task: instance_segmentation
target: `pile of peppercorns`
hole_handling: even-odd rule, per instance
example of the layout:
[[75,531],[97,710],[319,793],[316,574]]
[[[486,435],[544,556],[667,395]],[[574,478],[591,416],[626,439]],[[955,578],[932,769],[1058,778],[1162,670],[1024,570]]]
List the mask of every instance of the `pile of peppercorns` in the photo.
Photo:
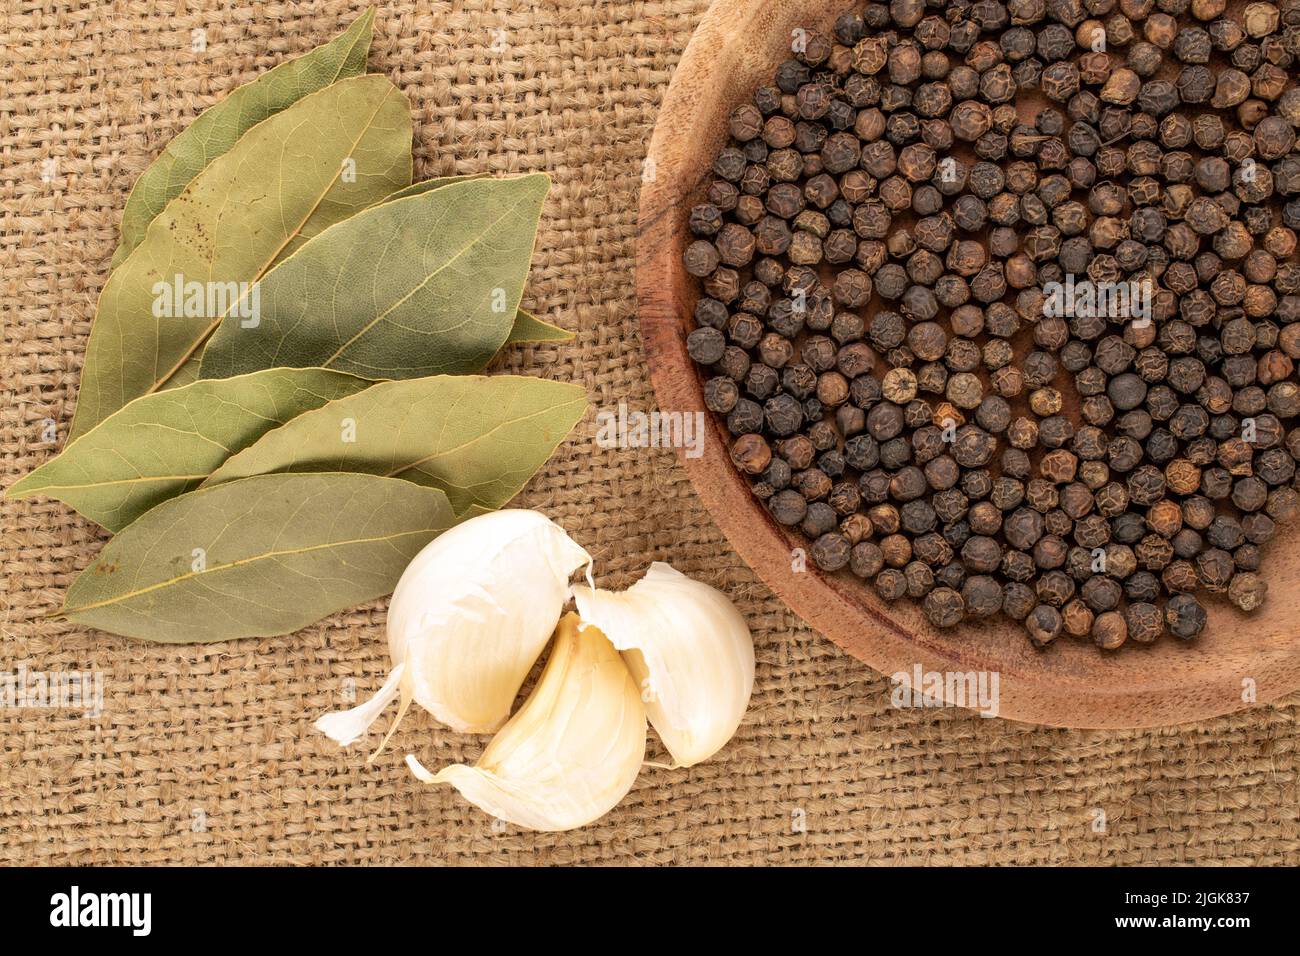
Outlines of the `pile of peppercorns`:
[[[839,17],[831,34],[795,30],[791,58],[730,117],[730,141],[717,157],[705,199],[691,209],[684,267],[702,283],[687,351],[705,370],[704,399],[733,435],[731,455],[775,520],[808,536],[812,561],[828,573],[847,568],[888,600],[916,598],[935,627],[1005,612],[1041,647],[1066,632],[1107,648],[1199,634],[1207,615],[1195,592],[1221,593],[1247,611],[1264,601],[1259,549],[1297,509],[1300,395],[1292,361],[1300,357],[1300,152],[1300,92],[1293,78],[1300,55],[1300,0],[1227,7],[1222,0],[894,0],[857,7]],[[1147,314],[1059,314],[1046,307],[1051,287],[1068,280],[1094,284],[1148,283]]]

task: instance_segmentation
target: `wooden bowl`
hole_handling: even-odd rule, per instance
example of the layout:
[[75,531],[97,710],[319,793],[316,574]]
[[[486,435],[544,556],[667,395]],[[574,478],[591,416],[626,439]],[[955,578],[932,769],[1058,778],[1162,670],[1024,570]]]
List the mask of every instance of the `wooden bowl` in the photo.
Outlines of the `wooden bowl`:
[[[885,674],[996,672],[999,676],[998,715],[1027,722],[1070,727],[1146,727],[1214,717],[1275,699],[1300,688],[1300,548],[1289,547],[1285,532],[1265,549],[1264,573],[1270,589],[1264,607],[1249,616],[1222,600],[1209,601],[1209,623],[1201,637],[1187,644],[1166,634],[1151,647],[1127,646],[1110,653],[1065,634],[1046,650],[1033,649],[1019,624],[1001,617],[939,631],[928,624],[915,601],[883,603],[869,586],[846,571],[824,575],[808,560],[806,571],[796,571],[792,552],[809,544],[773,522],[730,461],[726,431],[710,413],[702,456],[680,457],[699,495],[738,553],[795,612],[854,656]],[[724,143],[729,112],[771,79],[797,27],[828,29],[848,0],[783,3],[770,0],[715,0],[692,38],[667,91],[649,149],[640,201],[636,280],[641,332],[660,410],[703,411],[702,381],[684,346],[699,288],[681,265],[688,209],[703,193],[713,158]]]

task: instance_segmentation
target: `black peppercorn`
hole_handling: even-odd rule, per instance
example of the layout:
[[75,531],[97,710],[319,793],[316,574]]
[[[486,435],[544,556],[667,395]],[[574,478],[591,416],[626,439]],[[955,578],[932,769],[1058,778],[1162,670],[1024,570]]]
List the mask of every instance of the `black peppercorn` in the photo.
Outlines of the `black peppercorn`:
[[741,398],[737,402],[727,418],[728,429],[733,435],[737,436],[750,432],[756,432],[761,429],[763,421],[763,412],[761,406],[749,399]]
[[882,552],[878,545],[869,541],[862,541],[853,547],[850,554],[850,570],[857,576],[865,579],[875,577],[883,567],[884,561]]
[[953,627],[963,619],[966,610],[962,593],[950,587],[936,587],[926,595],[922,606],[927,618],[934,627],[945,628]]
[[739,398],[739,389],[733,380],[724,376],[718,376],[708,380],[705,384],[704,395],[706,407],[717,414],[726,414],[734,408]]
[[826,502],[814,501],[807,505],[805,515],[800,525],[801,530],[808,538],[815,539],[829,532],[837,527],[837,516],[834,511]]
[[907,582],[904,573],[900,570],[891,567],[884,569],[877,574],[874,583],[875,589],[883,601],[894,601],[903,597],[907,591]]
[[966,614],[976,618],[992,616],[1002,609],[1004,598],[1003,588],[993,577],[986,575],[972,575],[966,579],[961,589],[961,596]]
[[1040,604],[1031,610],[1025,619],[1025,627],[1032,642],[1037,646],[1042,647],[1048,645],[1058,637],[1062,628],[1062,619],[1059,611],[1054,607],[1044,604]]
[[1036,596],[1032,588],[1023,583],[1013,581],[1004,586],[1002,611],[1011,619],[1023,621],[1034,609],[1036,602]]
[[1075,599],[1065,604],[1061,609],[1062,627],[1065,632],[1077,637],[1085,637],[1091,633],[1094,617],[1093,613],[1081,600]]
[[802,494],[792,490],[785,490],[776,492],[768,501],[768,507],[775,520],[784,525],[789,526],[797,525],[804,520],[808,507],[807,501]]
[[1124,644],[1128,637],[1128,625],[1125,616],[1119,612],[1111,610],[1097,615],[1092,628],[1092,638],[1095,644],[1105,650],[1115,650]]
[[1036,585],[1036,591],[1040,602],[1055,607],[1062,607],[1073,595],[1075,591],[1075,584],[1069,575],[1059,570],[1049,570],[1038,578]]
[[1267,583],[1257,575],[1249,571],[1245,571],[1234,575],[1228,590],[1229,599],[1241,610],[1249,612],[1255,610],[1264,602],[1267,591]]
[[932,569],[924,563],[919,561],[912,561],[903,569],[907,585],[907,596],[915,600],[919,599],[928,594],[935,585],[935,578]]
[[1165,608],[1165,619],[1170,632],[1181,639],[1189,640],[1197,636],[1204,628],[1207,618],[1206,611],[1191,594],[1181,593],[1171,597]]
[[828,532],[818,537],[814,543],[811,552],[813,560],[817,567],[825,571],[836,571],[846,566],[849,562],[851,548],[846,536],[838,532]]

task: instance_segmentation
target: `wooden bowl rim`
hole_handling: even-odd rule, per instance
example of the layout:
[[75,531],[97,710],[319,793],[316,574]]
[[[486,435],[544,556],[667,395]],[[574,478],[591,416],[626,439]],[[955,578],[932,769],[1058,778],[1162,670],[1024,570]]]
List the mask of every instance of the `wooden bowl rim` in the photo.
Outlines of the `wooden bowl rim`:
[[[1227,636],[1185,645],[1166,636],[1151,647],[1129,647],[1112,656],[1064,636],[1046,652],[989,654],[989,645],[975,641],[984,625],[964,625],[948,632],[902,624],[865,583],[819,572],[811,562],[798,576],[791,568],[791,549],[807,543],[787,533],[770,518],[729,459],[727,436],[713,414],[705,411],[700,378],[684,347],[690,312],[673,286],[683,281],[680,253],[688,203],[708,174],[707,163],[693,166],[681,155],[700,150],[701,138],[722,142],[719,132],[704,122],[708,104],[727,112],[741,100],[717,105],[728,75],[739,70],[744,30],[826,23],[843,7],[840,0],[823,10],[816,5],[771,4],[770,0],[714,0],[688,43],[664,97],[648,150],[639,203],[636,263],[638,322],[659,409],[704,412],[708,435],[698,458],[676,451],[698,495],[735,550],[791,610],[847,652],[884,674],[994,670],[1001,681],[998,716],[1029,723],[1078,728],[1139,728],[1208,719],[1273,701],[1300,688],[1300,640],[1242,649]],[[1248,702],[1241,688],[1243,679],[1255,680],[1256,698]],[[1194,666],[1200,680],[1190,684],[1182,674]]]

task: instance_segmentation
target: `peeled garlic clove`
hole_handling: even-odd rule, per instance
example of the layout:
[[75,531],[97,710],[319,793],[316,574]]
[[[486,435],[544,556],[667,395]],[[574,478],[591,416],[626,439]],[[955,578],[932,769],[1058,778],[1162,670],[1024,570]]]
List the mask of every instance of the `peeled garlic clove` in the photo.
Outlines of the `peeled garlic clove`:
[[591,563],[590,556],[547,517],[535,511],[507,509],[470,518],[432,540],[411,562],[397,584],[388,610],[387,629],[393,672],[375,697],[351,710],[322,716],[314,726],[343,745],[357,739],[396,695],[402,698],[398,721],[413,700],[454,731],[473,733],[495,732],[505,722],[522,683],[548,641],[570,593],[569,579],[575,570]]
[[583,624],[570,612],[559,623],[553,648],[538,683],[519,710],[493,738],[475,765],[452,764],[433,775],[411,754],[405,760],[417,778],[427,783],[449,783],[474,805],[497,818],[532,830],[559,831],[584,826],[611,810],[631,788],[645,756],[646,712],[637,686],[614,647],[598,629]]
[[669,564],[654,562],[643,579],[622,593],[576,586],[573,593],[582,619],[600,628],[622,653],[646,700],[649,719],[678,766],[690,766],[714,755],[734,734],[747,707],[753,686],[755,662],[752,637],[742,615],[722,592],[677,572]]

